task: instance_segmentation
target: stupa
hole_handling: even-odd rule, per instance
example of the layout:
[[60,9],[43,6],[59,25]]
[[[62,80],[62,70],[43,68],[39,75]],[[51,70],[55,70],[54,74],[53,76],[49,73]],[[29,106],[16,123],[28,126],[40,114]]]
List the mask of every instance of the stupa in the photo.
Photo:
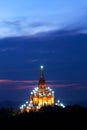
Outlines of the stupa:
[[43,106],[54,106],[54,91],[51,91],[53,90],[49,87],[47,87],[44,76],[43,69],[44,68],[41,64],[40,69],[40,78],[38,84],[38,86],[31,92],[29,105],[27,106],[26,111],[29,112],[31,110],[37,111]]

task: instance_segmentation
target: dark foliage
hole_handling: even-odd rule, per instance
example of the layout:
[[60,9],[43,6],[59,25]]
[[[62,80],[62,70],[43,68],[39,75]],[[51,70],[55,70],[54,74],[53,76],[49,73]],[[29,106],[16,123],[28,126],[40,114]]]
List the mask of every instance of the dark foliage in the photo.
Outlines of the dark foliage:
[[5,129],[25,129],[32,130],[34,129],[39,130],[43,129],[45,130],[50,129],[54,130],[61,129],[70,129],[68,130],[74,129],[72,130],[79,129],[87,129],[87,124],[86,126],[87,120],[87,108],[82,107],[78,105],[73,105],[75,106],[68,106],[64,108],[58,107],[59,106],[50,107],[52,106],[46,107],[42,107],[40,111],[38,112],[34,112],[26,113],[28,112],[23,113],[15,112],[15,110],[14,109],[10,109],[8,110],[4,109],[4,108],[0,110],[0,128]]

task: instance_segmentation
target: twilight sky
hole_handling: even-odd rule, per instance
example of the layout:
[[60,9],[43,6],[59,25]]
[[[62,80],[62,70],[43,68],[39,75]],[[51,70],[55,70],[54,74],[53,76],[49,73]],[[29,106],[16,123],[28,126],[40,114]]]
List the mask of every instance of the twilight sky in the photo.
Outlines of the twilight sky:
[[47,84],[49,86],[55,91],[55,100],[59,99],[66,104],[71,103],[83,102],[83,101],[87,100],[87,1],[85,0],[55,0],[55,2],[52,0],[11,0],[0,0],[0,101],[8,100],[15,101],[24,101],[29,99],[30,92],[38,83],[40,71],[40,65],[44,65],[44,73]]
[[83,32],[85,32],[87,29],[87,19],[86,21],[87,15],[87,1],[85,0],[65,0],[59,1],[61,0],[55,0],[55,2],[52,0],[12,0],[0,0],[0,37],[13,36],[18,36],[22,35],[23,36],[30,35],[34,35],[38,33],[52,31],[52,30],[71,29],[78,29],[78,28]]

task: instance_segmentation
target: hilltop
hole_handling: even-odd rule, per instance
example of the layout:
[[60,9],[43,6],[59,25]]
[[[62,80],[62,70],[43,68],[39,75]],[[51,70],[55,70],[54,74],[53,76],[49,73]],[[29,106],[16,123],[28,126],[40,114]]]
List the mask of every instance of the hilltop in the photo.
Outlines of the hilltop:
[[[26,113],[28,112],[22,113],[21,113],[18,111],[14,111],[13,109],[8,111],[5,110],[7,109],[1,110],[0,111],[0,115],[2,115],[2,117],[0,119],[0,128],[10,128],[8,129],[12,128],[19,129],[25,128],[23,129],[30,129],[31,127],[31,130],[34,129],[50,129],[48,128],[55,129],[69,129],[69,130],[73,128],[73,129],[77,129],[82,128],[82,129],[86,127],[87,129],[86,121],[87,123],[87,118],[86,120],[87,114],[87,108],[85,108],[81,106],[77,105],[72,105],[74,106],[68,106],[64,108],[63,108],[56,106],[52,107],[50,106],[46,107],[42,107],[39,112],[34,112]],[[8,113],[10,114],[7,114]]]

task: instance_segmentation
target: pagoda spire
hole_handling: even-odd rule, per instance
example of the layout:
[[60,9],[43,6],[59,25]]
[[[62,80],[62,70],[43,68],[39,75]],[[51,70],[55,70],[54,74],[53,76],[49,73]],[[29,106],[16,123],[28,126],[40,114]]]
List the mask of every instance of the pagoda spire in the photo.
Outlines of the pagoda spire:
[[43,70],[43,66],[41,64],[40,69],[40,77],[38,85],[39,88],[46,88],[46,83],[44,77]]

